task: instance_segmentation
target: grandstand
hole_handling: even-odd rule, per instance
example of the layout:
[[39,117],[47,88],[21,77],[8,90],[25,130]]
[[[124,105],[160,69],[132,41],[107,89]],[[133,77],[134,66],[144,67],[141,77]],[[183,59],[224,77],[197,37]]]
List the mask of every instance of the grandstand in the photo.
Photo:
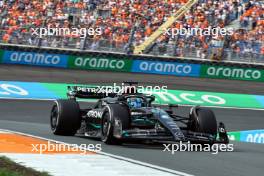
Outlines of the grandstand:
[[[163,24],[184,5],[189,1],[187,0],[79,0],[0,0],[0,28],[1,42],[4,43],[28,45],[46,47],[69,48],[74,49],[111,51],[128,53],[136,47],[145,41]],[[234,34],[230,36],[220,36],[178,35],[173,38],[167,35],[162,35],[155,40],[145,52],[147,54],[206,59],[219,59],[253,62],[264,62],[264,1],[256,0],[200,0],[195,4],[186,13],[175,21],[171,27],[176,29],[183,28],[199,28],[204,29],[210,27],[231,28],[234,30]],[[92,35],[82,38],[78,35],[68,35],[39,37],[32,34],[32,28],[49,27],[58,28],[102,28],[102,35]]]

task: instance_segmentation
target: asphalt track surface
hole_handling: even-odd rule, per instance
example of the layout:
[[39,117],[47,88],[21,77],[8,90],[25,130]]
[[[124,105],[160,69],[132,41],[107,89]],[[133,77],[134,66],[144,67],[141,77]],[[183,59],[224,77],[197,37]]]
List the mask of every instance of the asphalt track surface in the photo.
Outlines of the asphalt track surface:
[[[232,142],[234,145],[234,152],[221,152],[217,154],[212,154],[209,152],[176,152],[174,155],[169,152],[163,152],[163,147],[139,144],[132,144],[120,146],[111,146],[102,144],[103,152],[109,153],[141,161],[194,175],[209,176],[213,175],[218,176],[224,176],[235,175],[239,176],[258,175],[263,175],[264,152],[264,148],[262,144],[254,144],[238,142]],[[20,67],[15,68],[4,66],[0,66],[0,80],[30,81],[49,82],[76,82],[80,83],[119,82],[126,81],[125,78],[132,80],[141,81],[147,83],[156,83],[163,84],[170,83],[171,88],[174,88],[172,83],[180,84],[176,88],[188,90],[203,90],[227,92],[234,92],[263,94],[263,84],[259,83],[252,83],[240,81],[237,85],[231,81],[224,80],[218,81],[181,78],[147,75],[133,75],[121,73],[88,72],[76,71],[67,72],[64,70],[47,69],[46,71],[38,68]],[[96,144],[101,142],[97,140],[81,137],[75,137],[55,136],[51,133],[49,123],[49,114],[53,101],[23,100],[0,100],[0,129],[5,129],[17,131],[64,142],[76,144]],[[218,121],[223,121],[229,131],[235,131],[255,129],[263,129],[264,119],[264,111],[213,108]],[[180,115],[184,115],[188,114],[189,108],[185,107],[181,107],[175,110]],[[91,106],[91,104],[86,103],[82,103],[81,106]],[[197,85],[206,84],[204,87]]]

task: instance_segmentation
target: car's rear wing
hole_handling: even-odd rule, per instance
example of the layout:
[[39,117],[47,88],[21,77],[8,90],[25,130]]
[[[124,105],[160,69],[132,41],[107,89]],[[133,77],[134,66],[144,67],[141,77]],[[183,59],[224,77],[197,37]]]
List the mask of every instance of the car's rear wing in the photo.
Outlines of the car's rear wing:
[[79,98],[91,98],[98,99],[108,97],[115,97],[117,94],[113,92],[113,91],[108,88],[95,86],[68,86],[67,89],[68,89],[67,94],[68,98],[72,99]]

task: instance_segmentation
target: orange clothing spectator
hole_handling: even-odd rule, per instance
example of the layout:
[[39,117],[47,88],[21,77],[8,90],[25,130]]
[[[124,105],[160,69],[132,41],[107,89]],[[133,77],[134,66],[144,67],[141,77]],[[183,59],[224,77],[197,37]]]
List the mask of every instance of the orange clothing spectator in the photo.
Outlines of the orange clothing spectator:
[[8,43],[10,39],[10,35],[6,33],[5,35],[4,33],[3,39],[2,37],[3,42]]

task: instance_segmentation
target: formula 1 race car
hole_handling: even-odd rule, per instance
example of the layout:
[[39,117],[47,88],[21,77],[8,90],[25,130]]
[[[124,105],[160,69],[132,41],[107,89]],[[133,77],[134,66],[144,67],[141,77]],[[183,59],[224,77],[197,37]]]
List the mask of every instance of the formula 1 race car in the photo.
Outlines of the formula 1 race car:
[[[51,112],[50,121],[52,132],[56,135],[74,135],[78,133],[91,137],[101,138],[104,143],[111,144],[119,144],[126,141],[139,140],[155,142],[164,142],[171,143],[180,141],[185,142],[189,141],[191,142],[204,144],[225,143],[229,142],[226,130],[224,124],[220,122],[218,128],[216,119],[212,110],[196,106],[191,107],[188,117],[183,117],[178,115],[173,112],[173,108],[178,105],[168,105],[162,108],[154,105],[155,96],[138,93],[137,90],[124,91],[122,94],[112,93],[107,94],[104,92],[93,89],[74,86],[68,86],[68,99],[64,100],[60,99],[56,100]],[[76,98],[94,98],[99,99],[93,108],[81,109]]]

